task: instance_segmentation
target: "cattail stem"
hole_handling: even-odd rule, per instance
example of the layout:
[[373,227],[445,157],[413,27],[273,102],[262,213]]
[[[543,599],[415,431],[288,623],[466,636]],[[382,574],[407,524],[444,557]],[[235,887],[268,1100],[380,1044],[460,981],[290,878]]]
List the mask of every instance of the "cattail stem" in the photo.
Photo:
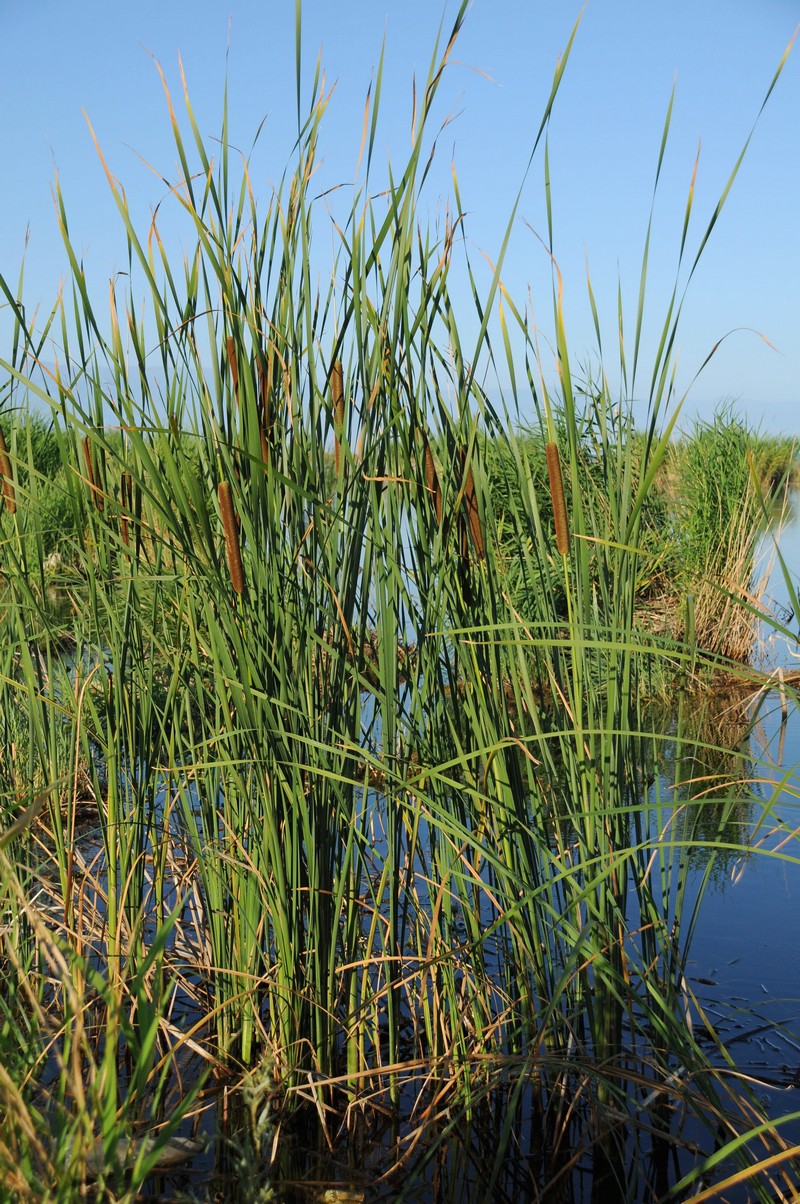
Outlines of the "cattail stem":
[[123,543],[127,546],[130,546],[129,535],[129,517],[132,511],[132,480],[130,472],[123,472],[121,476],[121,496],[122,504],[121,527],[121,535]]
[[261,405],[261,412],[259,424],[260,444],[263,463],[267,464],[269,459],[270,405],[270,397],[272,390],[272,379],[273,351],[270,345],[267,355],[266,362],[259,360],[258,368],[259,390]]
[[12,470],[5,437],[2,428],[0,428],[0,479],[2,479],[2,488],[6,507],[9,513],[13,515],[16,511],[17,505]]
[[547,442],[546,447],[546,454],[554,516],[555,523],[557,547],[559,554],[566,555],[570,549],[570,536],[566,502],[558,446],[553,442]]
[[[473,473],[470,466],[467,471],[464,487],[464,500],[467,512],[470,535],[477,557],[481,560],[485,559],[485,547]],[[462,465],[465,459],[465,455],[462,451]]]
[[238,595],[242,595],[244,591],[244,577],[240,547],[238,526],[232,499],[230,483],[223,481],[218,485],[218,495],[226,543],[226,552],[232,588]]
[[343,365],[339,359],[333,362],[331,381],[332,387],[335,445],[335,469],[337,478],[340,470],[341,448],[341,438],[344,426],[344,399],[343,376]]
[[226,340],[226,347],[228,360],[230,368],[234,395],[237,402],[239,401],[239,388],[238,365],[236,354],[236,346],[235,339],[230,335]]

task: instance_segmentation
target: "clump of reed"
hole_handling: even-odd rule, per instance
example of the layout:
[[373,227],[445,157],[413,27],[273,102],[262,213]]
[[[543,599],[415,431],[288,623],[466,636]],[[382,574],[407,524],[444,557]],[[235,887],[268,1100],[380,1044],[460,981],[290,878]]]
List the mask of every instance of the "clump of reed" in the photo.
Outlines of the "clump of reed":
[[[192,1082],[174,1078],[176,1058],[184,1039],[168,1017],[173,999],[169,988],[159,1000],[155,991],[163,949],[170,942],[175,914],[150,930],[147,955],[136,959],[134,933],[126,933],[126,959],[112,964],[104,959],[106,882],[73,846],[65,856],[54,831],[42,826],[55,792],[47,789],[29,797],[29,806],[10,823],[7,810],[0,835],[0,966],[5,986],[0,1003],[0,1150],[4,1199],[69,1203],[92,1195],[132,1202],[154,1170],[197,1151],[198,1144],[180,1134],[203,1079],[196,1071]],[[66,888],[62,874],[70,866]]]
[[[53,567],[60,559],[68,561],[70,545],[76,534],[73,512],[69,499],[69,485],[59,443],[59,436],[49,417],[39,413],[29,413],[10,405],[0,424],[0,481],[3,493],[2,511],[8,516],[4,525],[8,530],[12,515],[21,541],[9,550],[12,556],[18,555],[23,566],[29,566],[32,574],[50,558]],[[6,399],[0,395],[0,412],[5,411]],[[5,561],[0,567],[0,579],[8,567]]]
[[795,468],[796,448],[792,441],[766,438],[729,409],[722,408],[710,422],[696,422],[693,431],[672,449],[670,469],[673,475],[675,526],[680,568],[677,575],[682,597],[690,599],[695,637],[700,646],[727,659],[749,661],[756,643],[761,605],[770,567],[756,562],[768,516],[783,517]]
[[[669,443],[643,504],[635,590],[637,622],[643,631],[696,641],[712,671],[715,657],[726,662],[750,663],[756,653],[761,604],[769,566],[756,562],[766,529],[783,521],[795,469],[796,448],[792,440],[762,435],[735,413],[725,408],[709,423],[697,422],[693,431]],[[550,500],[554,490],[546,425],[521,427],[517,443],[528,481],[503,442],[486,449],[491,461],[490,488],[501,523],[507,588],[521,614],[526,614],[529,603],[519,571],[519,529],[514,518],[522,490],[533,487],[538,493],[543,530],[557,535],[557,518]],[[582,434],[576,442],[577,486],[588,508],[602,506],[606,481],[602,463],[603,451],[594,396],[584,390],[579,418]],[[646,434],[621,421],[617,436],[630,445],[630,478],[638,483],[647,469]],[[647,688],[669,691],[672,675],[660,682],[651,675]]]
[[[72,771],[55,736],[63,724],[96,775],[97,863],[87,875],[71,814],[52,816],[50,866],[64,962],[50,976],[39,969],[34,909],[20,925],[20,989],[48,990],[57,1054],[70,1067],[73,1008],[61,979],[97,988],[95,1061],[83,1063],[100,1102],[87,1113],[64,1086],[62,1115],[119,1181],[119,1129],[162,1119],[168,1142],[183,1112],[162,1107],[167,1085],[183,1084],[187,1048],[227,1085],[269,1082],[269,1107],[255,1104],[251,1147],[304,1111],[328,1134],[331,1117],[392,1114],[411,1153],[418,1142],[431,1158],[455,1127],[479,1126],[485,1105],[499,1108],[505,1137],[481,1187],[487,1201],[503,1190],[507,1154],[526,1127],[548,1135],[537,1156],[516,1169],[531,1195],[591,1162],[598,1190],[633,1196],[651,1122],[676,1152],[682,1139],[662,1123],[664,1106],[695,1116],[701,1136],[681,1166],[687,1186],[713,1170],[718,1139],[743,1166],[751,1162],[746,1132],[762,1114],[746,1093],[729,1092],[687,1024],[683,980],[696,897],[680,840],[671,836],[669,785],[643,793],[664,736],[642,710],[640,680],[655,657],[687,674],[698,650],[641,634],[635,614],[652,484],[670,441],[661,429],[676,319],[671,305],[657,362],[644,447],[625,437],[606,384],[595,395],[591,456],[573,382],[560,286],[553,291],[560,396],[550,396],[531,323],[516,309],[505,347],[521,344],[541,421],[549,486],[538,491],[516,422],[520,396],[493,405],[482,383],[494,356],[489,317],[502,280],[502,256],[478,305],[478,335],[467,346],[449,276],[457,244],[429,236],[418,225],[439,90],[468,6],[464,2],[419,94],[413,150],[382,192],[371,156],[381,86],[370,95],[365,173],[339,226],[335,257],[320,295],[311,282],[312,231],[327,218],[311,190],[327,99],[319,76],[285,181],[260,208],[247,162],[235,166],[226,117],[215,162],[199,132],[187,90],[182,124],[166,91],[180,169],[171,189],[190,249],[182,273],[166,257],[154,263],[159,218],[140,238],[113,173],[107,179],[123,220],[132,271],[112,285],[108,322],[79,287],[80,329],[57,306],[63,362],[56,374],[24,383],[53,412],[74,520],[73,664],[60,691],[53,687],[63,634],[24,571],[8,573],[0,623],[18,658],[0,680],[0,711],[25,701],[32,745],[51,782]],[[22,879],[17,914],[24,918],[38,880],[35,834],[14,832]],[[492,485],[496,448],[520,483],[503,514]],[[522,611],[508,587],[507,522],[523,533],[514,550]],[[765,1151],[797,1175],[778,1130],[765,1126]],[[17,571],[27,555],[5,517],[3,532]],[[573,41],[569,43],[544,112],[542,139]],[[159,380],[151,374],[150,338],[159,343]],[[59,194],[63,238],[77,266]],[[32,1107],[29,1079],[16,1089]]]

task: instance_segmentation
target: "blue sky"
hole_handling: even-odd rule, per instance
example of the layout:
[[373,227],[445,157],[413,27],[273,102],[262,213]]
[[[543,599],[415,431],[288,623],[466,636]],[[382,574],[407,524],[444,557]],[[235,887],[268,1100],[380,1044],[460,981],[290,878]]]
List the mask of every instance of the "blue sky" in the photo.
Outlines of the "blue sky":
[[[82,112],[85,108],[109,163],[143,222],[165,194],[164,184],[143,165],[142,158],[169,177],[177,174],[164,98],[151,55],[161,63],[177,96],[181,91],[176,59],[181,54],[201,130],[211,138],[219,131],[227,54],[231,140],[245,150],[265,115],[256,183],[265,198],[287,162],[294,125],[294,0],[140,0],[135,4],[4,1],[0,7],[0,32],[6,52],[0,83],[4,185],[0,193],[0,271],[16,283],[26,239],[25,295],[27,306],[50,306],[67,267],[50,196],[58,169],[74,240],[84,253],[92,286],[105,291],[109,277],[125,263],[125,243]],[[549,131],[555,251],[564,279],[566,315],[573,358],[590,360],[594,339],[584,280],[587,256],[607,349],[614,349],[618,280],[632,331],[644,237],[663,121],[674,79],[677,87],[671,134],[657,206],[649,269],[646,349],[652,347],[674,280],[681,225],[698,144],[702,140],[690,248],[696,247],[800,16],[798,0],[588,0]],[[730,399],[768,427],[800,433],[800,41],[761,119],[732,193],[688,293],[679,346],[678,389],[686,389],[716,340],[742,326],[760,331],[776,351],[751,332],[731,333],[691,390],[689,406],[705,411]],[[558,61],[581,6],[568,0],[475,0],[442,90],[439,115],[458,114],[441,137],[436,169],[426,196],[432,222],[448,198],[451,157],[456,166],[473,249],[497,254]],[[409,147],[412,77],[425,77],[442,12],[448,27],[458,6],[419,0],[306,0],[303,6],[303,60],[308,84],[318,53],[334,91],[323,132],[324,180],[352,182],[359,147],[364,99],[385,33],[388,48],[377,155],[401,162]],[[537,320],[546,328],[550,299],[550,262],[527,226],[546,234],[542,155],[538,155],[525,184],[503,281],[522,305],[530,291]]]

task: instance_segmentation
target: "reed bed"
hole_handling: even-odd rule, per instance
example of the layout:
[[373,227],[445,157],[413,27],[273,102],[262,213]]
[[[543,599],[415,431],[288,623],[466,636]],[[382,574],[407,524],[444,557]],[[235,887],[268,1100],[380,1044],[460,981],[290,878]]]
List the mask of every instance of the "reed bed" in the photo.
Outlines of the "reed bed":
[[[797,468],[797,445],[792,438],[763,435],[729,407],[722,407],[711,422],[696,422],[690,431],[669,443],[644,502],[637,554],[636,625],[644,631],[695,644],[706,654],[701,664],[711,672],[695,679],[699,690],[725,678],[725,663],[757,664],[771,563],[763,537],[769,529],[779,530],[787,514]],[[525,484],[505,441],[486,446],[493,506],[497,511],[508,593],[521,614],[526,614],[531,600],[520,564],[520,533],[515,516]],[[604,453],[599,430],[601,411],[608,401],[590,384],[581,386],[576,486],[593,510],[603,509],[606,487],[602,464]],[[518,448],[538,497],[551,490],[549,470],[546,420],[541,415],[538,422],[524,424],[518,432]],[[616,438],[629,443],[632,480],[637,487],[648,467],[645,455],[646,435],[626,422],[618,423]],[[671,696],[675,676],[655,657],[645,684],[649,696]],[[557,519],[546,496],[540,512],[544,533],[557,536]],[[563,592],[555,573],[552,589]],[[556,427],[563,426],[563,416],[556,412]]]
[[[285,1187],[292,1128],[313,1122],[323,1140],[393,1120],[393,1155],[376,1171],[401,1200],[445,1151],[456,1180],[460,1135],[489,1130],[492,1150],[473,1199],[533,1198],[590,1166],[597,1198],[665,1198],[699,1183],[729,1156],[761,1199],[798,1181],[790,1147],[745,1084],[719,1074],[687,1022],[685,964],[700,898],[686,851],[705,848],[713,862],[722,797],[742,798],[737,761],[704,829],[673,827],[670,784],[651,772],[665,738],[643,709],[639,680],[656,657],[685,683],[703,651],[642,632],[635,622],[640,542],[654,477],[667,451],[672,305],[654,372],[645,446],[620,437],[615,397],[596,397],[597,487],[581,489],[582,439],[557,275],[553,295],[560,394],[552,396],[527,316],[507,301],[500,317],[512,378],[535,400],[547,432],[548,495],[536,491],[516,425],[517,389],[498,407],[483,385],[494,356],[490,315],[501,284],[502,256],[485,295],[474,282],[479,334],[467,347],[448,273],[465,246],[418,225],[438,91],[467,9],[464,3],[418,97],[414,148],[386,194],[372,200],[371,155],[380,97],[379,81],[367,108],[368,156],[323,286],[312,275],[315,229],[328,219],[311,190],[327,102],[320,77],[299,131],[294,163],[264,207],[224,122],[216,162],[199,133],[185,84],[183,120],[164,82],[180,168],[169,198],[186,224],[188,251],[179,269],[153,227],[140,238],[113,173],[106,172],[127,239],[130,273],[113,281],[107,315],[89,298],[59,192],[56,201],[75,279],[38,333],[7,286],[17,319],[10,392],[34,394],[52,413],[74,535],[60,575],[69,617],[44,605],[46,533],[25,449],[9,450],[3,480],[27,481],[3,516],[1,715],[23,713],[36,823],[18,777],[4,780],[2,959],[16,990],[3,1005],[0,1158],[21,1198],[70,1200],[89,1189],[130,1201],[210,1104],[235,1147],[219,1143],[230,1195]],[[489,453],[500,444],[523,485],[512,498],[524,614],[511,595]],[[92,778],[91,832],[78,812],[81,771]],[[556,73],[534,152],[544,136],[570,47]],[[694,737],[677,731],[676,786]],[[40,366],[58,344],[55,370]],[[512,371],[520,344],[526,373]]]

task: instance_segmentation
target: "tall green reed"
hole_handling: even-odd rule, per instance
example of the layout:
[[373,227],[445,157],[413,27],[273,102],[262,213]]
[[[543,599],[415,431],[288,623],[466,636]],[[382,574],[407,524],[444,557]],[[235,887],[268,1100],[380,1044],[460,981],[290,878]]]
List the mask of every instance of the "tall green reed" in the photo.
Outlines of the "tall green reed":
[[[152,1045],[177,989],[191,1002],[190,1037],[219,1070],[271,1062],[277,1092],[363,1099],[377,1086],[399,1107],[410,1078],[433,1119],[447,1106],[469,1120],[494,1086],[511,1074],[518,1106],[532,1099],[553,1147],[544,1180],[570,1145],[594,1151],[597,1184],[632,1191],[621,1126],[645,1100],[677,1100],[716,1121],[724,1108],[711,1081],[686,1101],[681,1067],[708,1064],[683,1021],[689,873],[664,783],[645,791],[663,738],[642,710],[640,678],[655,657],[684,672],[698,651],[644,634],[635,622],[644,513],[678,410],[667,413],[680,294],[670,298],[650,380],[650,409],[643,448],[623,435],[639,363],[647,256],[645,252],[630,375],[621,339],[621,400],[601,375],[592,417],[594,488],[583,489],[584,433],[564,323],[562,283],[552,258],[557,390],[528,319],[505,295],[498,319],[511,395],[499,404],[479,382],[496,360],[490,314],[502,280],[502,258],[483,297],[451,224],[436,238],[418,225],[438,89],[467,10],[464,3],[420,93],[412,154],[377,201],[369,185],[382,73],[366,113],[367,171],[341,224],[325,286],[312,277],[319,206],[311,191],[328,97],[317,72],[309,114],[300,121],[294,162],[263,209],[256,202],[248,159],[233,163],[225,109],[218,162],[212,162],[183,84],[183,125],[163,83],[181,172],[169,193],[191,236],[181,267],[171,259],[155,219],[146,239],[137,233],[121,187],[105,169],[125,232],[130,272],[112,284],[108,317],[93,307],[58,192],[58,215],[73,270],[72,296],[52,312],[45,333],[59,342],[58,365],[41,379],[22,370],[17,346],[41,363],[45,343],[27,329],[19,303],[10,375],[52,408],[77,532],[72,549],[75,668],[57,692],[60,629],[44,612],[20,551],[5,587],[3,626],[15,632],[20,659],[5,671],[30,708],[32,740],[53,781],[63,767],[53,735],[62,721],[95,774],[104,900],[98,950],[106,968],[103,1081],[107,1146],[122,1105],[113,1071],[131,1048],[139,1089],[162,1067]],[[514,607],[489,483],[498,442],[523,485],[512,501],[525,613]],[[552,497],[539,498],[512,420],[531,394],[545,433]],[[74,823],[52,819],[66,924],[76,919]],[[478,338],[467,348],[448,273],[462,252],[477,304]],[[540,130],[543,137],[569,53],[559,65]]]

